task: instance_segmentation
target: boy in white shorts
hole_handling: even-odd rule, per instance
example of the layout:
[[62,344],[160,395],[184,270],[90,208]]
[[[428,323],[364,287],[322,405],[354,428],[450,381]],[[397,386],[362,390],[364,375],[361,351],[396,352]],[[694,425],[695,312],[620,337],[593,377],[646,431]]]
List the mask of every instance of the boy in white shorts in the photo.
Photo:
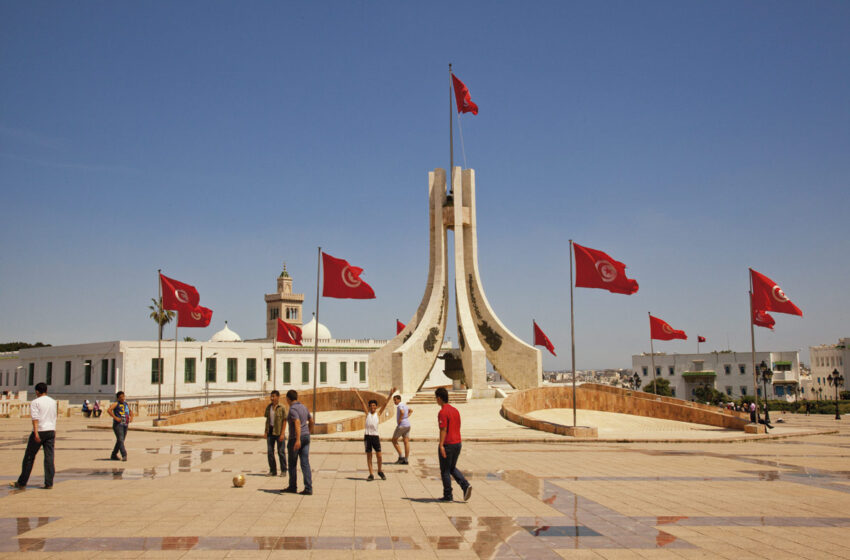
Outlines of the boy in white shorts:
[[[396,416],[397,426],[392,437],[392,443],[396,450],[398,455],[398,459],[395,464],[408,464],[410,449],[409,440],[410,424],[409,419],[413,412],[407,405],[402,403],[401,395],[396,394],[393,398],[396,408]],[[399,438],[403,439],[404,447],[404,454],[403,456],[398,442]]]
[[378,429],[380,418],[396,389],[393,387],[389,393],[382,407],[378,411],[377,400],[371,399],[368,404],[364,402],[359,392],[356,388],[354,390],[363,407],[366,416],[364,442],[368,468],[369,472],[368,481],[374,481],[372,458],[373,450],[377,457],[377,471],[379,476],[382,480],[386,480],[386,477],[382,470],[382,458],[380,438]]

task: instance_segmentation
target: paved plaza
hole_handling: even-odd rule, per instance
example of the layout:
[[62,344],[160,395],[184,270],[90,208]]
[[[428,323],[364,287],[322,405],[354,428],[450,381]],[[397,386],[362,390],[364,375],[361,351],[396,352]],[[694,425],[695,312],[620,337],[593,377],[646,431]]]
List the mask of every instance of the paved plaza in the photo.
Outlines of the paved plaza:
[[[831,416],[784,415],[784,438],[766,440],[662,443],[657,441],[543,441],[538,432],[503,425],[501,417],[473,419],[475,404],[459,406],[476,438],[465,443],[459,464],[475,488],[469,502],[442,503],[435,445],[428,437],[413,443],[410,465],[385,465],[388,480],[368,482],[362,442],[319,436],[311,444],[314,496],[280,494],[285,479],[267,477],[265,442],[258,438],[131,430],[127,442],[129,459],[127,463],[108,461],[114,438],[110,430],[89,428],[104,420],[60,418],[56,455],[55,488],[43,491],[40,455],[27,490],[12,490],[5,484],[17,477],[30,423],[27,419],[0,419],[0,558],[532,558],[728,558],[815,559],[850,558],[846,540],[850,530],[850,431],[846,420],[837,423]],[[436,410],[420,405],[413,417],[413,435],[430,433]],[[231,479],[240,472],[248,479],[244,488],[233,488]],[[383,451],[388,464],[397,458],[387,440]],[[485,428],[488,422],[494,426],[489,442]]]

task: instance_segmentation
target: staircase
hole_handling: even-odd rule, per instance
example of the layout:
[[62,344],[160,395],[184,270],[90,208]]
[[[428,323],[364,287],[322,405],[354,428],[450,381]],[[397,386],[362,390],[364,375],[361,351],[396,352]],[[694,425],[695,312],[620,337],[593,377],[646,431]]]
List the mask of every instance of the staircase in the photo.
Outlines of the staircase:
[[[425,404],[436,404],[433,388],[418,391],[406,404],[410,405]],[[462,404],[467,402],[467,392],[464,388],[463,390],[448,390],[450,404]]]

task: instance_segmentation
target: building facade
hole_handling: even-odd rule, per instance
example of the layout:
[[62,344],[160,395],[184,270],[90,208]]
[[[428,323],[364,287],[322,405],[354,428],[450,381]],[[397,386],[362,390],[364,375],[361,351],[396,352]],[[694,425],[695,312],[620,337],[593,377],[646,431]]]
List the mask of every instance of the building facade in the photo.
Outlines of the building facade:
[[850,358],[850,338],[840,338],[837,344],[829,344],[810,347],[811,385],[811,390],[808,398],[832,400],[836,398],[836,391],[834,386],[829,384],[828,377],[836,371],[845,378],[844,386],[839,388],[839,392],[846,389],[850,384],[845,373],[845,364]]

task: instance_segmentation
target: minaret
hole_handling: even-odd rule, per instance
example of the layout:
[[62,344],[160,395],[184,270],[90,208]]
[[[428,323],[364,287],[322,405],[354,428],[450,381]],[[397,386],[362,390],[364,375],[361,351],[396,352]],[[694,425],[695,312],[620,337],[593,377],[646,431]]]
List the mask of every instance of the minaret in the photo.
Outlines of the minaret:
[[284,262],[282,271],[277,279],[277,293],[265,294],[266,310],[267,339],[275,339],[277,331],[277,319],[281,318],[288,323],[300,326],[302,325],[302,310],[304,295],[292,293],[293,280],[288,273]]

